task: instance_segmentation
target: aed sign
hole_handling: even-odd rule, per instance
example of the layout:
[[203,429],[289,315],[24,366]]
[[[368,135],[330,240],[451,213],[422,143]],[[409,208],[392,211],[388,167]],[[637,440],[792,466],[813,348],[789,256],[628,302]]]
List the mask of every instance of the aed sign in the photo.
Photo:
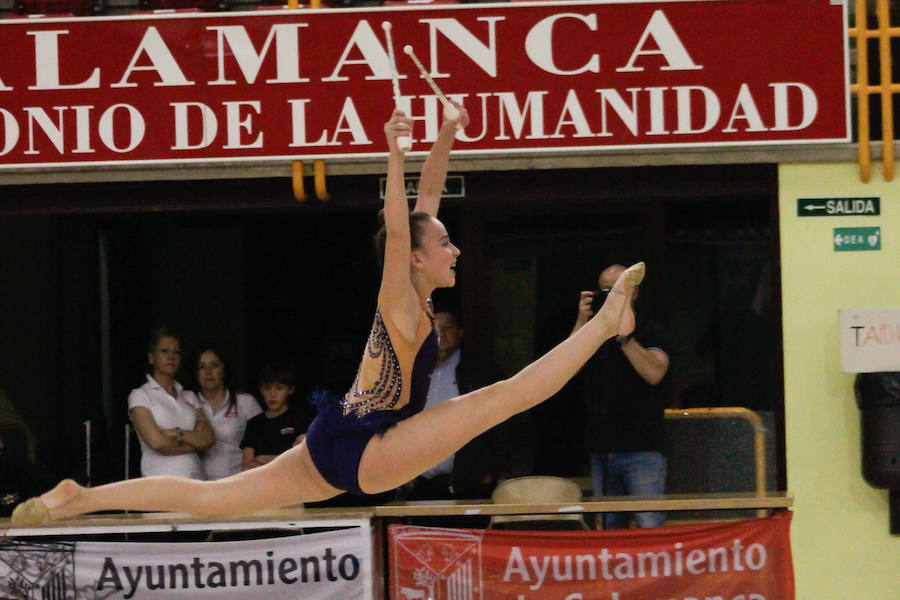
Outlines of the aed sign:
[[875,216],[880,215],[880,197],[865,197],[861,198],[797,198],[797,217],[824,216]]
[[839,314],[839,334],[841,353],[841,370],[845,373],[862,373],[892,371],[900,371],[900,309],[869,310],[865,309],[840,309]]
[[881,231],[880,227],[846,227],[846,228],[833,228],[833,237],[834,251],[854,251],[881,250]]

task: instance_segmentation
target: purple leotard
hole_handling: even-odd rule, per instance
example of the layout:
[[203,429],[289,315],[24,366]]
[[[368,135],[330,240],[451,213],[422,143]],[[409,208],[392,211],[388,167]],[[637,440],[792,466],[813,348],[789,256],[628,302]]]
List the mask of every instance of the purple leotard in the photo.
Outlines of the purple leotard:
[[364,449],[373,436],[383,433],[398,422],[419,412],[424,408],[431,374],[437,361],[438,348],[437,337],[431,318],[424,320],[416,339],[424,339],[418,346],[406,344],[397,348],[392,340],[403,339],[386,321],[380,309],[376,313],[372,328],[354,385],[342,400],[319,408],[318,414],[308,429],[306,436],[306,444],[316,468],[329,484],[337,488],[359,494],[365,494],[359,487],[358,476],[359,466]]

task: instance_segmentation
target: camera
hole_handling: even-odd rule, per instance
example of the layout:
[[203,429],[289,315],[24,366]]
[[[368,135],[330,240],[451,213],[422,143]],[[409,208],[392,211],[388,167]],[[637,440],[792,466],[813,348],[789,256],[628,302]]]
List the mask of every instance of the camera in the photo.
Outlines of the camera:
[[592,293],[591,309],[594,315],[598,312],[605,301],[611,289],[611,288],[606,287],[595,290]]

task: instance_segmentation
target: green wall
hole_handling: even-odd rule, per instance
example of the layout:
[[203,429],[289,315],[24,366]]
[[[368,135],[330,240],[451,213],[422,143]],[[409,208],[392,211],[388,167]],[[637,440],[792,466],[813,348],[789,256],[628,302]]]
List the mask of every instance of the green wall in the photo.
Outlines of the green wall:
[[[900,308],[900,178],[888,183],[883,181],[875,164],[871,183],[861,183],[856,163],[826,164],[781,165],[779,172],[781,261],[783,306],[786,438],[788,490],[794,495],[793,547],[798,600],[893,600],[900,597],[900,536],[889,535],[888,492],[869,487],[861,477],[859,417],[853,394],[853,374],[841,374],[838,338],[838,310],[842,308]],[[797,197],[860,197],[877,196],[881,198],[881,216],[797,217]],[[832,240],[834,227],[881,226],[883,247],[880,251],[834,252]]]

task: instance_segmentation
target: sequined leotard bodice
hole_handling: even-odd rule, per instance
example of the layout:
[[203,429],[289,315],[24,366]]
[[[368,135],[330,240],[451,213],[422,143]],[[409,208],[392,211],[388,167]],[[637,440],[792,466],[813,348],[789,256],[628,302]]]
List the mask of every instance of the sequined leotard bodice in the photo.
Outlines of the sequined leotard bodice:
[[424,409],[430,375],[437,361],[437,339],[430,316],[421,320],[414,339],[407,341],[386,315],[379,309],[376,314],[354,383],[335,409],[331,410],[328,429],[333,433],[360,431],[383,431],[398,421]]
[[341,402],[342,411],[345,416],[353,413],[360,418],[373,411],[397,408],[404,391],[403,378],[404,373],[388,332],[380,309],[376,314],[359,369],[352,387]]
[[342,400],[320,406],[318,414],[308,429],[305,442],[317,470],[330,484],[339,489],[361,494],[358,481],[359,464],[366,445],[373,436],[383,433],[397,423],[419,412],[424,408],[431,374],[437,361],[438,347],[436,334],[431,316],[422,320],[413,340],[406,340],[389,319],[378,309],[354,384]]

